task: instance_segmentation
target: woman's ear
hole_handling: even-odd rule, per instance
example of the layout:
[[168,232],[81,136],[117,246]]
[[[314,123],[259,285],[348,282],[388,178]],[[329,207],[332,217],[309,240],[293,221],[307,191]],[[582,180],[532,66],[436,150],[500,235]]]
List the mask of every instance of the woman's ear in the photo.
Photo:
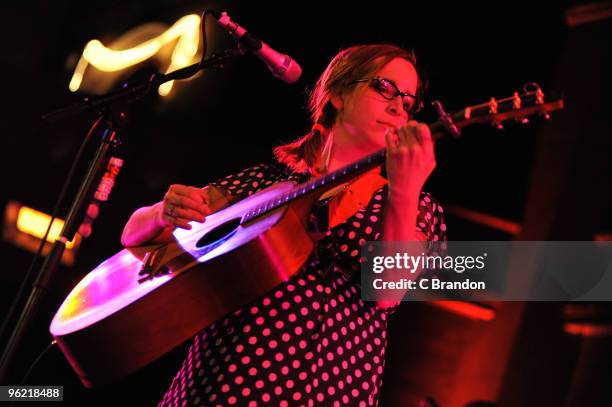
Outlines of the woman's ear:
[[333,107],[338,111],[342,110],[344,101],[343,100],[342,96],[333,94],[330,97],[330,103],[331,101]]

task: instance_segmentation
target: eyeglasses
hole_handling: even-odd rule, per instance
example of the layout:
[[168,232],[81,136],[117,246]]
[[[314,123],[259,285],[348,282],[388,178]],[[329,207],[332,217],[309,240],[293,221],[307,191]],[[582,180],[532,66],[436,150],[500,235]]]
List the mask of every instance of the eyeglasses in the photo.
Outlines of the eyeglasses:
[[401,95],[403,108],[408,114],[414,114],[421,110],[423,103],[419,97],[410,93],[400,91],[395,83],[387,79],[379,77],[373,77],[373,78],[357,80],[353,82],[356,83],[369,82],[371,87],[377,91],[381,96],[387,100],[392,100]]

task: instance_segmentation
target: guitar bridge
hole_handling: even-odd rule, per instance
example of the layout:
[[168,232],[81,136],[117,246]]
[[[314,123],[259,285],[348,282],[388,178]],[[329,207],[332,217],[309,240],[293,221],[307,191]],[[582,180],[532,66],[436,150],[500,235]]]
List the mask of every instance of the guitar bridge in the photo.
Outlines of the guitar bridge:
[[154,263],[162,251],[162,258],[165,251],[161,247],[151,252],[147,252],[143,260],[143,264],[138,274],[141,276],[138,280],[138,283],[143,283],[144,281],[151,280],[157,277],[169,274],[173,271],[168,266],[162,265],[156,269]]

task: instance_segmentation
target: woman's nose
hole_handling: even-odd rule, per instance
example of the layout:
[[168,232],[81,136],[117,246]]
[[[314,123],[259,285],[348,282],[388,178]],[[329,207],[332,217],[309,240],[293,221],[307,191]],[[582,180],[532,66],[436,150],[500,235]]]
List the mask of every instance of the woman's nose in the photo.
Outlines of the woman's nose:
[[387,111],[392,114],[395,116],[405,113],[404,109],[403,108],[403,102],[402,97],[399,95],[393,99],[389,101]]

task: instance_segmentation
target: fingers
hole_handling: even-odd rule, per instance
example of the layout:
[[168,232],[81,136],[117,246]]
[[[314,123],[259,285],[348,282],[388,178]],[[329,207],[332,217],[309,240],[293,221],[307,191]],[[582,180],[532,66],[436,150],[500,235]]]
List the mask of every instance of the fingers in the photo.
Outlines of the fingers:
[[180,218],[169,215],[165,213],[162,214],[162,218],[163,226],[166,227],[177,227],[189,230],[193,227],[188,223],[190,222],[188,219]]
[[191,229],[189,222],[193,221],[204,222],[207,215],[211,212],[207,204],[206,195],[201,189],[177,184],[173,184],[163,198],[160,218],[165,227],[169,227],[174,226],[186,229]]
[[178,217],[175,212],[176,211],[175,207],[171,204],[166,205],[164,201],[163,201],[155,205],[157,214],[156,217],[159,225],[164,228],[175,227],[180,227],[186,229],[191,229],[190,220]]
[[398,143],[400,147],[403,146],[410,148],[413,148],[420,145],[421,141],[419,137],[417,129],[418,124],[415,120],[410,120],[403,126],[398,129]]
[[423,123],[418,123],[416,128],[417,132],[417,137],[422,145],[429,144],[433,143],[432,142],[432,138],[430,129],[428,125]]
[[207,200],[206,196],[207,196],[206,192],[201,189],[195,187],[191,187],[175,184],[170,187],[168,193],[172,195],[175,200],[177,205],[182,206],[200,212],[204,215],[208,214]]
[[417,134],[422,146],[427,150],[433,151],[433,141],[431,131],[428,125],[420,122],[417,126]]
[[[175,184],[170,187],[164,198],[164,202],[166,206],[170,204],[178,209],[183,210],[182,214],[186,214],[193,213],[189,211],[195,212],[202,216],[207,216],[210,212],[206,200],[200,190],[200,189],[193,187],[189,187]],[[197,220],[194,216],[193,220]]]
[[392,132],[388,129],[385,135],[386,143],[386,147],[388,152],[393,152],[397,146],[397,136],[395,132]]
[[189,221],[194,220],[200,222],[204,222],[205,216],[198,211],[177,205],[168,204],[168,210],[167,214],[172,217],[185,219]]
[[168,198],[168,204],[174,205],[175,210],[175,214],[181,217],[190,218],[194,220],[199,220],[209,214],[210,212],[207,205],[198,202],[194,199],[190,197],[184,196],[177,196]]
[[431,134],[429,127],[425,124],[416,122],[411,120],[394,132],[386,134],[386,145],[388,153],[386,160],[386,171],[389,183],[394,185],[396,189],[405,190],[412,188],[416,190],[420,189],[435,167],[435,156]]
[[421,147],[427,149],[433,147],[431,133],[429,128],[426,124],[417,122],[413,120],[411,120],[397,130],[399,146],[406,146],[410,148],[415,147]]

